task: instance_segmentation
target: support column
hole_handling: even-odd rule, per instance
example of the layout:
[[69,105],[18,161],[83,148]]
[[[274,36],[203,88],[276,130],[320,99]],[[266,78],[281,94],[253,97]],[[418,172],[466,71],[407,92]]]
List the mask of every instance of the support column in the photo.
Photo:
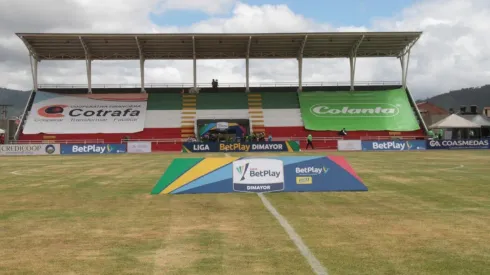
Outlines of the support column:
[[144,67],[145,60],[142,56],[140,59],[140,78],[141,84],[140,82],[141,88],[141,93],[146,93],[145,86],[145,65]]
[[144,79],[145,75],[144,66],[145,58],[143,50],[143,47],[139,40],[138,36],[135,36],[135,39],[138,49],[140,61],[140,77],[141,85],[140,83],[141,91],[139,92],[144,93],[146,93],[145,86],[145,81]]
[[197,88],[197,69],[196,54],[195,39],[194,35],[192,38],[193,48],[193,84],[194,92]]
[[303,57],[301,56],[299,57],[298,58],[298,92],[302,92],[302,73],[303,61]]
[[86,62],[87,77],[88,85],[88,93],[91,94],[92,92],[92,82],[91,67],[92,61],[90,55],[87,55]]
[[408,66],[409,64],[410,51],[409,50],[406,54],[401,56],[400,58],[400,62],[402,70],[402,80],[401,78],[402,87],[405,89],[407,85]]
[[302,78],[303,60],[304,51],[308,36],[309,35],[305,35],[305,36],[298,51],[298,92],[302,92],[302,82],[303,84]]
[[33,80],[33,90],[36,91],[38,90],[38,64],[39,62],[32,54],[28,57],[30,58],[31,72]]
[[249,36],[248,46],[247,46],[246,63],[246,88],[245,92],[247,93],[250,92],[249,83],[249,61],[251,45],[252,36]]
[[350,91],[354,91],[355,76],[356,58],[356,57],[351,56],[349,57],[350,69]]
[[358,50],[365,37],[364,35],[361,35],[359,39],[353,44],[351,49],[349,58],[350,68],[350,91],[354,91],[355,78],[357,55]]
[[91,94],[92,92],[91,70],[91,65],[92,61],[90,51],[88,46],[85,42],[82,36],[79,36],[79,38],[81,45],[84,50],[85,55],[86,67],[87,72],[88,88],[88,93]]
[[246,91],[247,93],[250,92],[249,83],[249,57],[247,57],[246,60]]

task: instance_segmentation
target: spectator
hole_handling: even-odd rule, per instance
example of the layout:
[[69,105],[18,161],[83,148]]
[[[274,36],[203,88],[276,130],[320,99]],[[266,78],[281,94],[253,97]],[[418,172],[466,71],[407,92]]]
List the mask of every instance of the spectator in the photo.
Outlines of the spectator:
[[270,133],[268,137],[268,142],[272,142],[272,136]]
[[311,132],[307,137],[307,144],[306,149],[308,149],[311,145],[311,149],[315,149],[314,148],[312,141],[312,137]]
[[346,136],[347,134],[346,130],[344,127],[339,133],[340,136]]
[[0,134],[0,144],[4,144],[5,142],[5,136],[2,132],[2,134]]

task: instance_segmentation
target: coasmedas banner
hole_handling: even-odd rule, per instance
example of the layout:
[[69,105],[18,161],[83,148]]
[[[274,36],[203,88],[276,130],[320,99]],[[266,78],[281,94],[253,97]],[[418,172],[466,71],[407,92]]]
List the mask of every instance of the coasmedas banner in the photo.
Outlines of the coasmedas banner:
[[357,130],[378,131],[382,130],[393,131],[411,131],[420,129],[419,125],[404,89],[395,89],[394,90],[378,91],[340,92],[305,92],[299,93],[299,98],[302,117],[306,129],[311,130],[328,130],[339,131],[345,127],[347,131],[352,130]]
[[68,95],[62,94],[43,92],[37,92],[23,132],[25,134],[37,134],[41,133],[54,134],[97,133],[133,133],[142,131],[144,128],[147,105],[147,94],[73,94]]

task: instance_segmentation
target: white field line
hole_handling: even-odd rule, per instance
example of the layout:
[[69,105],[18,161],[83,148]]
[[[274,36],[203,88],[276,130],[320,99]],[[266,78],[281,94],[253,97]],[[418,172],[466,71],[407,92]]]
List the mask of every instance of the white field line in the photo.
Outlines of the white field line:
[[14,171],[10,172],[11,174],[19,176],[23,176],[23,174],[20,174],[20,171]]
[[308,262],[315,274],[320,275],[328,275],[327,270],[312,253],[302,240],[300,236],[296,233],[294,229],[288,222],[274,207],[270,202],[262,193],[258,193],[258,195],[262,201],[264,205],[275,218],[276,218],[287,233],[298,249]]
[[464,168],[464,165],[461,164],[461,165],[454,167],[445,168],[435,169],[433,169],[439,171],[448,170],[452,170]]

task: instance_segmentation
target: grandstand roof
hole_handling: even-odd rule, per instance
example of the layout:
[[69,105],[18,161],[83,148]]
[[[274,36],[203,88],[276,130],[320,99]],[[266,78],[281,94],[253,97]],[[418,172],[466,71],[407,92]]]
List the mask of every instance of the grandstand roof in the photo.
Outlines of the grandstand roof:
[[247,57],[254,58],[297,58],[302,51],[304,58],[341,58],[349,57],[356,48],[356,57],[397,57],[403,55],[419,39],[421,32],[332,32],[328,33],[249,33],[233,34],[229,33],[213,34],[118,34],[60,33],[17,33],[28,49],[38,60],[86,60],[86,52],[90,54],[90,58],[96,60],[129,60],[140,59],[140,50],[145,59],[193,59],[195,53],[196,59],[242,59]]

